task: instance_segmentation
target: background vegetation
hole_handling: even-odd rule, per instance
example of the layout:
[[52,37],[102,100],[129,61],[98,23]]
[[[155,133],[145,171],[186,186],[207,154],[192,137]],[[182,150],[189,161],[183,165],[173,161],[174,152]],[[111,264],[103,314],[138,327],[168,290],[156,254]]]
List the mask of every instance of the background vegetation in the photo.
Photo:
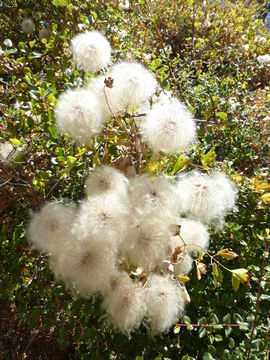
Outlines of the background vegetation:
[[[113,1],[62,0],[42,1],[5,0],[1,2],[0,75],[0,138],[24,149],[11,165],[7,161],[0,163],[0,220],[1,224],[0,273],[0,358],[7,359],[218,359],[265,359],[269,355],[270,265],[268,261],[269,220],[267,210],[269,203],[269,185],[267,181],[269,146],[266,141],[270,100],[269,89],[270,65],[258,63],[257,56],[270,53],[270,40],[260,16],[263,12],[263,3],[238,1],[221,5],[219,1],[165,0],[153,1],[145,0],[125,2]],[[224,272],[224,280],[215,284],[210,263],[206,274],[199,282],[194,268],[187,286],[191,299],[184,318],[167,335],[150,339],[144,326],[129,338],[115,333],[103,322],[99,301],[78,299],[74,300],[62,284],[54,281],[46,257],[29,250],[25,233],[30,211],[38,208],[48,199],[66,199],[79,200],[83,194],[83,185],[88,169],[105,161],[114,164],[123,154],[123,147],[128,140],[124,138],[100,136],[88,148],[76,146],[68,137],[58,137],[55,129],[53,109],[60,93],[69,88],[80,86],[92,74],[84,74],[74,69],[69,48],[70,40],[78,31],[97,29],[104,31],[114,49],[113,61],[133,59],[141,62],[155,73],[163,88],[172,90],[188,107],[198,121],[199,141],[188,156],[183,154],[162,158],[148,166],[150,171],[174,175],[184,170],[220,168],[231,176],[239,188],[238,211],[230,216],[224,229],[212,233],[211,254],[228,247],[240,256],[223,264],[231,268],[247,268],[250,276],[249,284],[233,290],[229,273]],[[21,22],[26,17],[32,17],[36,30],[31,34],[22,33]],[[266,41],[259,41],[258,36],[264,37]],[[225,327],[219,324],[233,324]]]

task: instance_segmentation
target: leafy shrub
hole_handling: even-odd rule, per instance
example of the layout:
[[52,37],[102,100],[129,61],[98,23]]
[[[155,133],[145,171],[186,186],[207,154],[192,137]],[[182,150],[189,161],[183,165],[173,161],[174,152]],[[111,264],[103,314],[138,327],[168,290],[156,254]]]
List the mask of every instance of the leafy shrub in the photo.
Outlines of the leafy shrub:
[[[3,358],[29,357],[58,358],[101,358],[165,358],[244,359],[251,347],[251,359],[265,359],[269,340],[269,267],[266,262],[261,280],[260,275],[262,259],[267,256],[267,206],[269,199],[267,176],[267,111],[270,99],[268,93],[269,69],[268,65],[258,65],[257,56],[269,53],[269,36],[265,33],[262,20],[257,17],[257,4],[246,7],[240,0],[236,5],[228,3],[223,8],[213,2],[194,4],[185,1],[173,2],[131,2],[129,10],[125,10],[114,2],[109,3],[56,0],[52,2],[17,1],[1,4],[2,35],[0,60],[1,84],[1,138],[24,150],[11,166],[5,163],[1,165],[1,282],[1,330],[5,335],[0,348]],[[115,49],[114,59],[132,58],[141,61],[155,73],[163,88],[173,90],[199,121],[199,144],[188,157],[171,155],[145,165],[157,173],[175,174],[184,170],[203,167],[207,170],[217,166],[228,173],[239,187],[239,212],[230,216],[224,229],[213,234],[210,255],[227,248],[238,254],[231,265],[227,261],[222,264],[231,268],[248,268],[250,276],[250,286],[241,286],[237,292],[232,292],[230,273],[224,272],[223,283],[213,281],[210,264],[206,275],[199,282],[194,271],[187,285],[192,302],[189,306],[182,326],[177,326],[164,337],[149,338],[144,327],[127,341],[125,337],[114,333],[100,320],[101,310],[98,303],[93,304],[91,300],[74,300],[61,284],[54,282],[46,259],[29,250],[24,233],[30,209],[37,209],[45,200],[59,198],[80,199],[83,195],[83,184],[88,169],[103,162],[117,163],[122,154],[123,139],[98,136],[90,147],[78,147],[67,137],[57,138],[53,111],[57,99],[63,91],[76,87],[89,77],[74,69],[68,46],[71,38],[83,29],[103,29]],[[36,28],[31,35],[21,32],[21,23],[25,17],[32,17]],[[50,41],[40,40],[39,32],[47,28],[50,34]],[[238,326],[194,326],[189,324],[234,324]],[[265,44],[257,43],[254,38],[259,35],[267,39]],[[205,27],[208,12],[210,17],[210,28]],[[260,294],[258,312],[256,301],[260,286]],[[242,45],[249,45],[248,51]]]

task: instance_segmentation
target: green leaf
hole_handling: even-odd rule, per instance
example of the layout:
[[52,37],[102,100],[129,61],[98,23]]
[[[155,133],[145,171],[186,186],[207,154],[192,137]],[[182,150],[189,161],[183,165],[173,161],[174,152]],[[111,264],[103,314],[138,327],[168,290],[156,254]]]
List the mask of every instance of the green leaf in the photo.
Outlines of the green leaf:
[[231,336],[228,341],[228,344],[229,348],[233,349],[235,346],[235,342],[233,338]]
[[201,161],[202,165],[205,170],[209,170],[213,163],[216,157],[215,149],[213,148],[211,148],[206,154],[202,154],[201,157]]
[[215,336],[215,341],[218,342],[224,341],[223,340],[222,336],[218,334],[218,335]]
[[9,39],[5,39],[4,41],[4,45],[9,48],[13,47],[11,46],[13,45],[11,40]]
[[231,334],[232,330],[232,327],[229,326],[225,328],[225,336],[227,337]]
[[218,250],[217,255],[218,255],[226,259],[231,260],[235,259],[235,258],[239,256],[237,254],[233,252],[228,250],[229,249],[223,249],[219,251]]
[[190,159],[184,155],[182,155],[184,154],[180,155],[178,159],[175,163],[173,167],[173,173],[175,174],[182,170],[184,170],[190,162]]
[[21,141],[15,138],[10,138],[9,140],[12,144],[13,145],[16,147],[21,146],[22,145]]
[[68,0],[53,0],[53,5],[56,7],[63,6],[67,6],[69,2]]
[[249,284],[249,276],[248,271],[247,269],[239,268],[241,269],[236,269],[232,270],[232,273],[236,275],[242,284],[250,285]]
[[232,273],[232,287],[235,292],[237,292],[239,288],[240,284],[240,280],[239,279],[237,275],[236,277],[236,275]]
[[203,360],[215,360],[210,353],[204,353],[203,358]]
[[269,193],[265,193],[265,194],[261,196],[262,201],[266,204],[269,204],[270,202],[270,193],[268,192]]
[[216,115],[223,120],[226,120],[227,118],[227,114],[223,112],[217,112],[217,114]]
[[33,52],[29,57],[30,60],[39,58],[43,56],[43,54],[39,53]]
[[216,288],[217,282],[218,280],[221,284],[223,281],[223,274],[222,270],[218,267],[216,263],[213,263],[212,265],[213,269],[214,283]]
[[231,319],[231,314],[228,313],[228,314],[223,317],[223,322],[227,324],[230,323]]
[[180,331],[180,326],[175,326],[174,331],[175,334],[178,334]]
[[210,355],[215,355],[216,353],[216,348],[212,345],[208,345],[208,351],[212,354]]
[[53,125],[49,125],[48,128],[50,134],[53,139],[56,139],[57,137],[58,132],[57,134],[57,128]]
[[208,322],[207,321],[206,317],[203,317],[199,319],[198,322],[200,325],[204,325]]
[[248,323],[244,322],[241,322],[239,328],[240,330],[244,331],[248,331],[249,329]]
[[206,328],[202,327],[204,328],[200,328],[199,333],[199,338],[201,338],[205,336],[206,334]]

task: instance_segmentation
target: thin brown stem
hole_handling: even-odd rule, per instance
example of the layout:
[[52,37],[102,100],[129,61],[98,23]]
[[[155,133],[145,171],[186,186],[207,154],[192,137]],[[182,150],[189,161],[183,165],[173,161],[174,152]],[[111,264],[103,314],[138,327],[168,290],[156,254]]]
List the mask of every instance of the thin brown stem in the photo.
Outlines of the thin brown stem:
[[130,134],[126,128],[121,122],[117,115],[116,115],[111,107],[109,102],[108,99],[106,92],[106,85],[104,85],[104,94],[106,102],[107,105],[113,117],[116,121],[122,130],[129,136],[130,136]]
[[[154,24],[156,32],[159,38],[160,43],[162,47],[164,54],[166,58],[166,59],[170,74],[176,85],[176,79],[173,72],[170,62],[170,60],[165,47],[161,34],[158,27],[156,23],[156,21],[154,21]],[[153,13],[148,1],[146,0],[145,2],[149,11],[150,14],[152,18],[154,18]]]

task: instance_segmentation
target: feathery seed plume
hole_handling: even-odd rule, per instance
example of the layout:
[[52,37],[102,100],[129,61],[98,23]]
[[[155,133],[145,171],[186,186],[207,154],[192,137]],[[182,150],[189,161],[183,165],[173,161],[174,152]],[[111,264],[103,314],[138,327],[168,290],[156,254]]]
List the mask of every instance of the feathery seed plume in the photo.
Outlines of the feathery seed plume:
[[41,210],[33,214],[30,221],[27,231],[27,236],[32,248],[41,251],[41,252],[56,255],[62,252],[66,242],[70,237],[71,226],[76,214],[76,207],[73,205],[69,206],[54,202],[49,202],[41,208]]
[[73,137],[76,142],[85,143],[90,140],[90,138],[100,132],[102,128],[102,123],[106,119],[102,118],[102,113],[100,110],[100,104],[95,94],[85,90],[69,90],[62,94],[59,99],[55,109],[56,123],[58,130]]
[[80,239],[87,238],[89,234],[91,234],[101,241],[110,243],[121,242],[126,231],[128,221],[129,209],[126,203],[116,194],[112,193],[112,194],[97,195],[82,201],[72,229],[73,234]]
[[148,113],[142,125],[142,134],[143,138],[155,152],[174,153],[180,150],[187,150],[188,148],[196,138],[196,125],[191,115],[185,107],[176,98],[172,98],[170,101],[163,103],[163,102],[154,104],[152,108]]
[[175,187],[163,176],[155,177],[153,176],[141,175],[135,177],[130,180],[129,195],[130,203],[135,213],[144,218],[148,216],[152,217],[153,216],[161,216],[164,222],[168,224],[172,221],[173,224],[175,222],[171,219],[178,215],[178,207],[179,209],[178,200],[175,191]]
[[30,34],[34,32],[35,28],[35,26],[33,20],[30,18],[27,18],[23,19],[21,26],[22,27],[22,31],[25,33]]
[[87,177],[85,185],[86,189],[86,195],[89,197],[100,194],[105,193],[110,193],[114,192],[125,197],[127,196],[128,180],[121,172],[114,168],[107,166],[100,166],[95,168],[95,170]]
[[270,54],[264,54],[266,55],[261,55],[257,57],[257,60],[259,64],[269,64],[270,62]]
[[222,220],[227,213],[235,207],[236,197],[237,192],[230,180],[223,174],[218,172],[208,175],[195,171],[184,174],[179,177],[179,181],[177,185],[179,202],[181,208],[181,212],[186,214],[187,216],[203,222],[209,223],[214,220]]
[[63,249],[62,254],[50,264],[56,277],[66,282],[67,285],[76,289],[83,296],[87,296],[97,292],[103,292],[108,286],[109,280],[111,276],[116,270],[115,266],[116,260],[116,252],[114,247],[107,243],[98,240],[90,234],[84,240],[80,240],[75,237],[68,241]]
[[147,307],[147,318],[149,319],[151,328],[153,334],[156,334],[168,331],[178,317],[183,315],[184,309],[184,298],[179,287],[176,282],[172,280],[167,277],[158,275],[153,275],[149,278],[145,292],[145,299]]
[[152,221],[142,221],[138,224],[129,227],[126,237],[121,246],[121,251],[130,262],[135,265],[141,267],[147,272],[153,270],[154,266],[169,258],[172,248],[172,244],[170,244],[170,233],[168,227],[161,224],[159,220],[152,219]]
[[144,292],[141,286],[136,284],[132,284],[132,281],[127,282],[127,279],[123,276],[121,285],[116,287],[106,294],[104,298],[103,306],[109,316],[110,321],[116,329],[127,335],[131,333],[134,330],[138,328],[141,322],[144,317],[146,312],[146,308],[143,296]]
[[108,41],[100,32],[96,31],[91,32],[87,31],[77,35],[72,39],[71,43],[73,52],[73,56],[78,68],[87,71],[96,72],[100,70],[104,67],[108,65],[110,61],[111,51],[110,45]]

